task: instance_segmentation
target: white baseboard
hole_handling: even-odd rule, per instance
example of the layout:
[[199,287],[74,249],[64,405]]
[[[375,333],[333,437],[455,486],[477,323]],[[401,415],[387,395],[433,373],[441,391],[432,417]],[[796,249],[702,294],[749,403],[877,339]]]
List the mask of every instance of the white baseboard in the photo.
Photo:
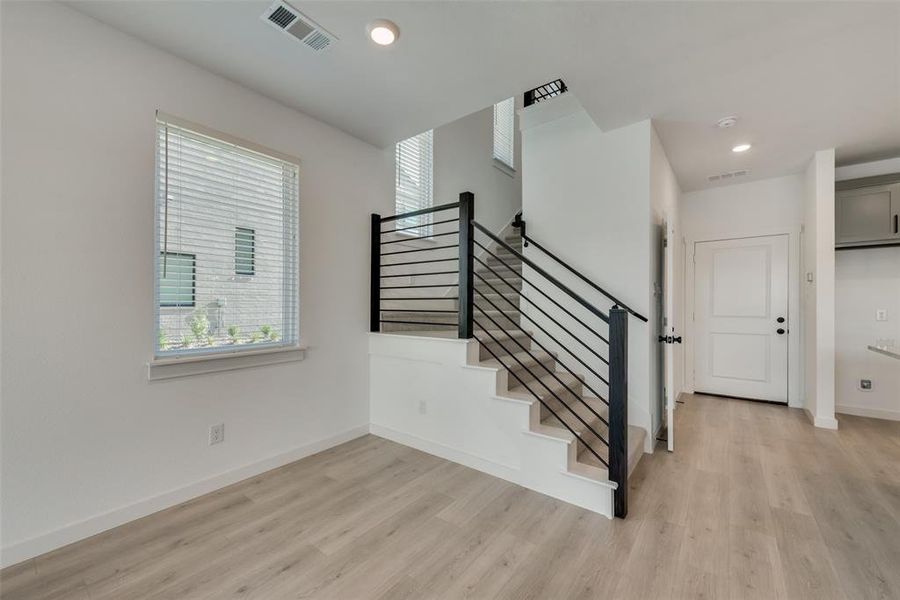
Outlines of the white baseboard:
[[370,426],[363,425],[293,449],[196,482],[113,510],[10,545],[0,550],[0,566],[4,568],[162,510],[309,456],[367,434]]
[[374,424],[369,424],[369,433],[377,436],[471,468],[519,485],[524,485],[524,480],[519,469],[470,454],[442,444],[390,428]]
[[834,430],[838,430],[838,422],[835,418],[831,417],[815,417],[814,421],[814,425],[819,428]]
[[860,407],[849,405],[836,405],[834,412],[849,415],[874,418],[898,421],[900,421],[900,411],[896,410]]
[[838,429],[838,421],[833,417],[822,417],[814,416],[808,409],[804,408],[802,410],[810,422],[816,427],[827,429],[836,430]]

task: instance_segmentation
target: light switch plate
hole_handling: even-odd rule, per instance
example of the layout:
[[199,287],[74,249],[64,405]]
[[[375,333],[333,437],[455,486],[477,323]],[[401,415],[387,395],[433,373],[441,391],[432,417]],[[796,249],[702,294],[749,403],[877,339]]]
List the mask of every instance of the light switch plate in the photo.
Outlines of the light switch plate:
[[886,309],[877,309],[876,312],[876,321],[886,321],[888,320],[887,311]]

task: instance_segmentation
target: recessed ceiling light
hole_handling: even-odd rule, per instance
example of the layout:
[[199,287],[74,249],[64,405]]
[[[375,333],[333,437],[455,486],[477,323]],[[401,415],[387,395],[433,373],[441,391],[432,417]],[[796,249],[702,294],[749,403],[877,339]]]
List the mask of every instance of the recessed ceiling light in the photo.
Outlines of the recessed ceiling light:
[[746,151],[750,149],[751,148],[751,144],[745,143],[734,146],[731,150],[736,153],[741,153]]
[[386,46],[394,43],[399,36],[399,29],[396,24],[391,21],[384,19],[378,19],[367,25],[367,30],[370,37],[376,44]]

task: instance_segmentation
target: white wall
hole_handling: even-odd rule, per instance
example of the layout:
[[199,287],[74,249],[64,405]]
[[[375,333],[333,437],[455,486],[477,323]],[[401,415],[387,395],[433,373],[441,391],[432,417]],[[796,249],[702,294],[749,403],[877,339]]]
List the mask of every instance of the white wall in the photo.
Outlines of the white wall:
[[804,346],[804,407],[817,427],[838,428],[834,417],[835,395],[835,315],[834,184],[835,178],[834,149],[816,152],[805,171],[804,218],[805,224],[802,263],[804,277],[803,308]]
[[[393,212],[392,165],[386,153],[248,90],[111,29],[56,3],[2,3],[2,272],[2,528],[3,562],[8,564],[265,469],[367,430],[367,347],[369,211]],[[153,351],[154,110],[158,109],[301,158],[301,338],[311,347],[304,362],[148,384],[145,365]],[[208,426],[221,422],[226,424],[226,443],[211,447],[207,443]]]
[[[879,340],[893,340],[900,346],[900,247],[847,249],[835,253],[835,345],[836,349],[835,384],[836,412],[900,420],[900,363],[893,359],[871,352],[866,348]],[[835,174],[837,181],[900,172],[900,158],[837,168]],[[873,381],[872,391],[862,391],[859,387],[859,379],[869,379]],[[887,309],[888,321],[875,321],[876,309]]]
[[563,431],[559,436],[532,432],[540,424],[540,405],[532,398],[523,398],[508,391],[509,378],[505,370],[478,365],[478,344],[465,340],[370,334],[370,394],[371,430],[375,434],[459,463],[608,516],[612,516],[612,491],[605,470],[591,468],[574,475],[577,448],[574,437]]
[[[654,283],[658,283],[656,274],[666,269],[670,270],[669,288],[665,300],[669,332],[683,336],[683,254],[681,245],[682,233],[680,221],[680,187],[655,128],[651,130],[650,185],[651,217],[651,291]],[[658,335],[663,333],[659,308],[654,296],[651,300],[649,317],[651,325],[648,330],[651,361],[662,361],[666,346],[658,342]],[[669,390],[670,397],[676,400],[683,387],[683,344],[671,344],[672,364],[665,384]],[[654,431],[658,430],[665,416],[659,409],[665,404],[662,400],[662,383],[658,380],[659,374],[656,369],[651,369],[651,417]],[[668,235],[670,265],[662,264],[662,250],[659,246],[662,234]]]
[[[646,121],[609,132],[600,132],[571,92],[524,110],[523,118],[523,209],[529,235],[601,286],[606,288],[635,310],[645,315],[649,312],[652,292],[649,283],[651,245],[650,236],[650,159],[651,123]],[[652,450],[649,369],[655,368],[650,359],[648,324],[629,318],[629,422],[648,431],[646,451]],[[612,304],[597,292],[576,280],[531,246],[525,253],[604,311]],[[588,322],[605,331],[605,326],[565,296],[558,299]],[[599,365],[599,361],[573,341],[570,346],[590,364]],[[575,328],[588,341],[597,339]],[[606,347],[598,342],[597,348],[605,357]],[[569,357],[568,362],[577,372],[578,363]],[[551,314],[563,315],[549,306]]]
[[[835,386],[835,412],[900,420],[900,361],[870,351],[866,348],[880,339],[892,339],[896,345],[900,344],[900,247],[841,250],[836,253],[835,296],[835,345],[836,349]],[[874,318],[877,309],[887,309],[888,320],[880,322]],[[869,379],[873,382],[871,391],[862,391],[859,386],[860,379]]]
[[[516,122],[515,155],[517,170],[511,174],[494,166],[493,151],[493,105],[482,110],[440,127],[434,130],[434,204],[457,202],[460,192],[471,191],[475,196],[475,210],[476,220],[494,232],[500,232],[521,208],[522,189],[521,170],[521,138]],[[516,97],[517,106],[521,105],[521,94]]]
[[787,226],[800,226],[803,222],[803,178],[799,175],[786,176],[683,193],[681,205],[681,224],[686,236],[694,238],[738,231],[770,230]]
[[685,388],[693,391],[693,335],[691,313],[693,302],[693,272],[692,268],[693,244],[698,241],[759,235],[788,234],[790,239],[789,262],[789,322],[797,324],[789,340],[789,384],[788,397],[790,406],[801,406],[802,402],[801,323],[800,282],[801,230],[804,220],[803,205],[805,190],[802,174],[781,177],[684,193],[680,203],[681,225],[685,241],[685,339],[684,361],[685,369]]

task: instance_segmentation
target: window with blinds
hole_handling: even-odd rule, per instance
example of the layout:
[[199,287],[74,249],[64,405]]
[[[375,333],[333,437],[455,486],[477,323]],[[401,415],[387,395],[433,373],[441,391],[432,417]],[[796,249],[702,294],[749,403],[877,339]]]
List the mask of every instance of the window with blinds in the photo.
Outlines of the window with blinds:
[[[395,153],[396,187],[395,207],[396,215],[431,207],[433,203],[433,130],[425,132],[397,143]],[[425,236],[431,235],[431,213],[397,221],[397,228],[411,228],[406,231],[412,235]]]
[[511,169],[515,169],[514,160],[514,113],[515,109],[514,98],[510,98],[494,105],[493,120],[493,158],[499,161]]
[[296,160],[170,117],[157,116],[156,320],[158,331],[156,355],[162,357],[256,350],[266,347],[295,346],[299,338],[298,299],[298,252],[299,168]]

